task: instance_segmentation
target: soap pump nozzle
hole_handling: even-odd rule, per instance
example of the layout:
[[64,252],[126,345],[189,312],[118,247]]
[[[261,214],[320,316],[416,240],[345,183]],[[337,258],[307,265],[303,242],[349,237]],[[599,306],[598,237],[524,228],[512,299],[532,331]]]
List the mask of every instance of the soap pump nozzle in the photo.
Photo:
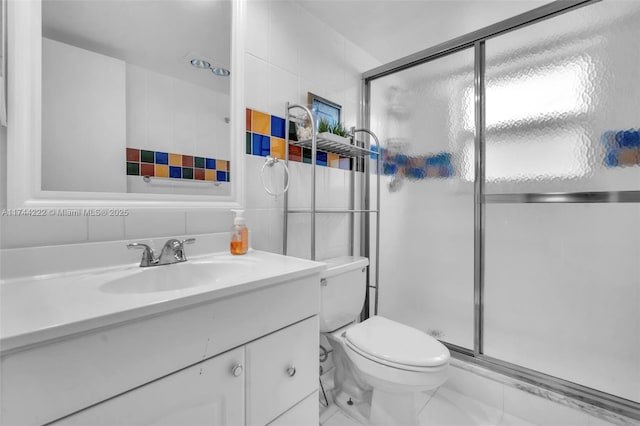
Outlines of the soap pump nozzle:
[[236,225],[245,225],[246,223],[245,219],[243,215],[245,210],[241,209],[232,209],[231,211],[233,212],[235,216],[234,215],[233,224]]

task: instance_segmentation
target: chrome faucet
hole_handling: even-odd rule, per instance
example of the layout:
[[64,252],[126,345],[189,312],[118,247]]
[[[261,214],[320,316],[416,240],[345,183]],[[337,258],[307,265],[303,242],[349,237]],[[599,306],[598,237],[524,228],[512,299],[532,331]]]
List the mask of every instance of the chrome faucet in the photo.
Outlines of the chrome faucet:
[[136,242],[127,244],[127,248],[136,248],[143,249],[143,255],[140,263],[140,267],[158,266],[188,261],[187,260],[184,249],[184,244],[190,244],[195,242],[195,238],[190,238],[183,240],[174,239],[172,238],[165,243],[159,256],[157,258],[152,248],[147,244]]

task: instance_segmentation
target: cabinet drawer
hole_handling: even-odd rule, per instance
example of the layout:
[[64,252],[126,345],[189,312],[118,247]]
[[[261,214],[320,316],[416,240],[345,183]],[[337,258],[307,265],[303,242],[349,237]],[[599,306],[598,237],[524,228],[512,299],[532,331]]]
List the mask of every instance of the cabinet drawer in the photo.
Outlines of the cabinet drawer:
[[318,317],[315,316],[288,327],[251,343],[246,347],[247,377],[247,406],[246,413],[247,425],[254,426],[261,426],[270,422],[303,399],[318,387],[318,362],[319,328]]

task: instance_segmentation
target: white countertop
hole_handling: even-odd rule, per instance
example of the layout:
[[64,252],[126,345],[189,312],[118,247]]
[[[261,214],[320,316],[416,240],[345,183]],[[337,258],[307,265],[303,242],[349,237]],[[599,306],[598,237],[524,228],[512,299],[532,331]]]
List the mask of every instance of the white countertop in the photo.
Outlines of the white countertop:
[[[244,256],[233,256],[227,253],[217,253],[192,257],[186,263],[142,268],[136,264],[114,267],[4,280],[0,281],[0,349],[3,353],[27,346],[135,319],[264,287],[281,282],[318,273],[325,269],[325,264],[292,257],[252,250]],[[238,262],[241,273],[228,274],[207,284],[162,291],[128,291],[125,286],[113,286],[114,281],[121,283],[153,269],[156,274],[165,268],[180,268],[189,263],[197,264],[217,261],[228,263]],[[207,279],[201,275],[207,272],[200,271],[200,280]],[[173,269],[172,274],[181,270]]]

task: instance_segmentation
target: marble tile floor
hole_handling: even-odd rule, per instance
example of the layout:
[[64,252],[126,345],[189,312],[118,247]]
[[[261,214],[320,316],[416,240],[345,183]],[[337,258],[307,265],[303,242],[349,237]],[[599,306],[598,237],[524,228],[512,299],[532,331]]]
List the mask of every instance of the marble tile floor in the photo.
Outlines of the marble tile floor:
[[[426,396],[425,404],[420,413],[419,418],[422,426],[535,426],[534,424],[504,412],[500,409],[496,408],[447,388],[443,386],[431,395]],[[329,408],[321,407],[320,426],[363,426],[363,424],[348,415],[338,408],[335,404],[331,404]]]
[[[438,389],[421,394],[418,406],[422,407],[419,414],[420,426],[616,426],[640,426],[640,421],[621,416],[580,403],[558,394],[553,393],[456,360],[452,360],[447,382]],[[357,410],[352,408],[340,409],[333,399],[331,374],[327,374],[323,379],[329,406],[320,405],[320,426],[369,426],[358,420]]]

